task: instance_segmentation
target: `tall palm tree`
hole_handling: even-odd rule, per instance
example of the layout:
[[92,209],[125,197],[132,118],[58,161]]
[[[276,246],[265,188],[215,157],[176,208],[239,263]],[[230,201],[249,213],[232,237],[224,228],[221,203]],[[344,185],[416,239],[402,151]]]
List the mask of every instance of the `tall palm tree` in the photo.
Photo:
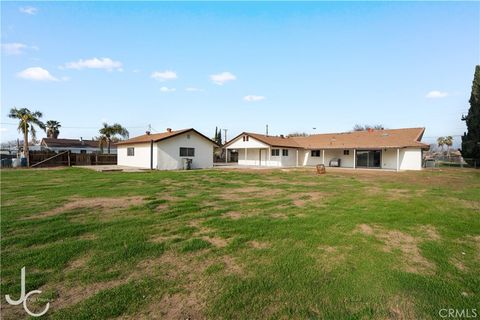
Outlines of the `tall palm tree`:
[[437,144],[439,148],[440,146],[442,153],[443,154],[445,142],[445,137],[438,137],[437,140]]
[[41,121],[42,113],[38,111],[33,112],[26,108],[22,108],[18,109],[14,107],[10,111],[8,117],[10,118],[19,120],[18,130],[23,133],[24,137],[24,148],[23,146],[24,155],[27,160],[27,166],[30,166],[29,159],[29,153],[28,138],[29,132],[32,140],[35,140],[36,134],[35,126],[37,126],[43,130],[45,130],[45,125]]
[[101,135],[98,140],[99,140],[99,144],[101,149],[103,150],[104,145],[107,144],[107,149],[109,154],[112,140],[114,140],[117,136],[118,135],[125,139],[129,137],[129,133],[128,130],[119,124],[117,123],[112,124],[114,125],[108,125],[107,123],[103,123],[103,127],[98,131]]
[[61,126],[60,122],[53,120],[49,120],[45,122],[46,128],[47,138],[52,138],[57,139],[59,135],[60,132],[59,129]]
[[450,149],[453,144],[453,137],[451,136],[446,136],[444,139],[444,143],[447,147],[447,154],[449,158],[450,156]]

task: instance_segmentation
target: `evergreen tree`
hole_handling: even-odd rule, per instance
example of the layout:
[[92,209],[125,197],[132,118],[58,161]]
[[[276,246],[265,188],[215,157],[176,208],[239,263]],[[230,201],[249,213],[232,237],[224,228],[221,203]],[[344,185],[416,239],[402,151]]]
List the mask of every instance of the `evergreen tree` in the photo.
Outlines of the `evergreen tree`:
[[222,137],[221,130],[222,132],[221,128],[218,133],[217,141],[216,139],[217,144],[222,145]]
[[213,139],[216,143],[217,142],[218,136],[218,127],[216,127],[215,130],[215,134]]
[[[478,164],[480,157],[480,65],[477,65],[475,69],[474,79],[473,80],[471,96],[469,101],[470,105],[470,108],[467,115],[461,118],[466,122],[467,132],[462,137],[462,156],[467,159],[476,159]],[[472,166],[473,161],[465,160]]]

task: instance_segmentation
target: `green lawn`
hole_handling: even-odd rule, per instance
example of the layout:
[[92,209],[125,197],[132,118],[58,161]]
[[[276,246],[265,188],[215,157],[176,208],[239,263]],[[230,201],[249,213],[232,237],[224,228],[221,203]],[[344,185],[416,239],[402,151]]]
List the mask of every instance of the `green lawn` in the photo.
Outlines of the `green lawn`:
[[25,265],[27,292],[38,288],[44,293],[29,304],[32,310],[40,311],[47,300],[51,302],[46,317],[54,319],[154,318],[177,319],[227,318],[238,319],[316,318],[321,319],[438,319],[440,308],[480,309],[480,170],[447,169],[417,172],[337,171],[318,176],[312,170],[259,170],[255,171],[213,170],[180,172],[102,173],[76,168],[57,170],[4,170],[1,176],[1,283],[3,319],[25,318],[22,306],[10,306],[5,303],[5,293],[18,298],[20,291],[20,270]]

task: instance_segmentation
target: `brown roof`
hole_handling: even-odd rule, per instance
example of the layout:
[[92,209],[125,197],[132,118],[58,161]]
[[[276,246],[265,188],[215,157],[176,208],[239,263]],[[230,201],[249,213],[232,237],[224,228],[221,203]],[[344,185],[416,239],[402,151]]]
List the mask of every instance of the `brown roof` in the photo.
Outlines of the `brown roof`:
[[419,147],[427,150],[430,146],[421,142],[425,128],[406,128],[404,129],[374,130],[366,131],[357,131],[341,133],[319,134],[302,137],[288,137],[268,136],[260,134],[250,133],[245,132],[231,140],[227,145],[242,135],[248,135],[262,142],[274,147],[285,147],[311,149],[348,149],[350,148],[363,149],[402,148],[407,147]]
[[123,141],[118,142],[117,145],[124,145],[142,143],[150,143],[151,141],[156,142],[170,138],[187,132],[192,131],[198,134],[204,138],[210,141],[211,143],[216,144],[215,142],[210,139],[193,128],[188,128],[190,129],[174,130],[160,133],[152,134],[146,134],[139,136]]
[[[49,148],[99,148],[99,142],[94,140],[67,139],[44,138],[43,138],[40,144]],[[111,145],[114,147],[114,144]]]

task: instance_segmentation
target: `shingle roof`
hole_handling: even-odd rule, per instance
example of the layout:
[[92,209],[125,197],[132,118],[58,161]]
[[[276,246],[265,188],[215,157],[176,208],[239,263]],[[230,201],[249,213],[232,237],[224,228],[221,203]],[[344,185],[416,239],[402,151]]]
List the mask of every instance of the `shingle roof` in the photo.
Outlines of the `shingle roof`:
[[[43,145],[49,148],[99,148],[99,142],[94,140],[67,139],[44,138],[43,138],[41,142],[41,145]],[[114,144],[111,145],[114,147]]]
[[275,147],[284,147],[310,149],[348,149],[350,148],[363,149],[402,148],[407,147],[418,147],[428,149],[429,145],[420,142],[421,141],[425,128],[406,128],[402,129],[373,130],[367,131],[357,131],[341,133],[318,134],[302,137],[287,137],[269,136],[258,134],[245,132],[228,142],[228,144],[242,135],[248,135],[262,142]]
[[193,131],[214,144],[217,144],[210,139],[193,128],[188,128],[190,129],[174,130],[160,133],[152,134],[146,134],[139,136],[123,141],[118,142],[117,145],[123,145],[143,143],[150,143],[151,141],[156,142],[170,138],[186,132]]

